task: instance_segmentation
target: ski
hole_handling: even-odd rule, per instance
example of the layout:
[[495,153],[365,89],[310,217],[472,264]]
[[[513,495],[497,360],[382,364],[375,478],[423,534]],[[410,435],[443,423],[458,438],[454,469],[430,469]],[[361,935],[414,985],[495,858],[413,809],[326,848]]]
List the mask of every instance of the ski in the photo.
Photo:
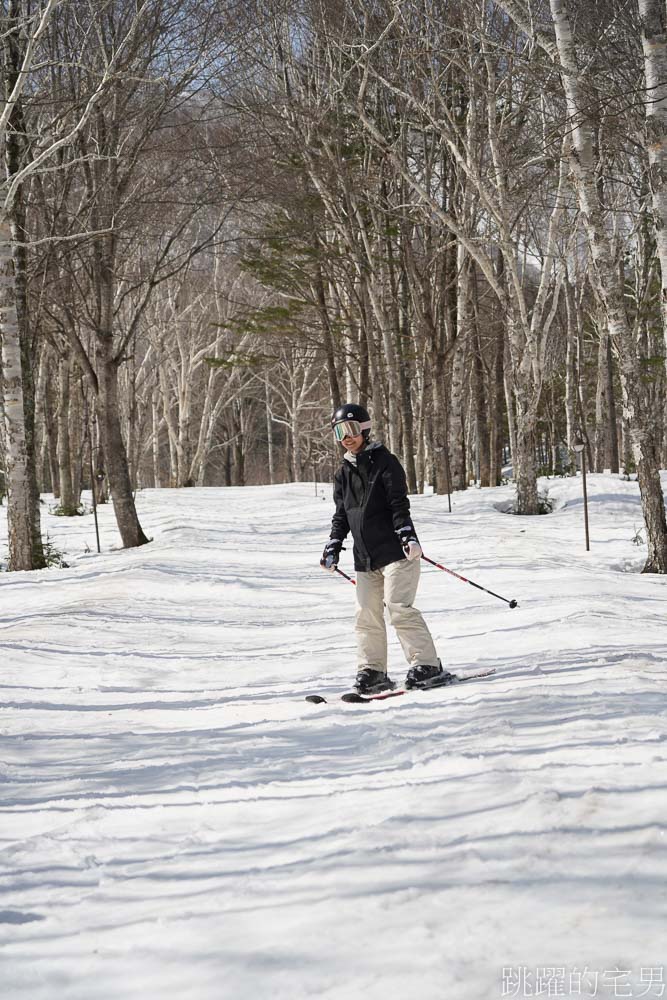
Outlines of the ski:
[[[433,683],[412,688],[400,688],[369,695],[361,695],[356,692],[349,692],[342,695],[341,700],[347,703],[362,704],[401,696],[412,692],[437,690],[442,687],[447,687],[471,680],[483,678],[495,674],[495,668],[490,668],[462,675],[456,675],[442,683]],[[313,704],[320,704],[327,703],[327,699],[319,695],[307,695],[305,700]]]

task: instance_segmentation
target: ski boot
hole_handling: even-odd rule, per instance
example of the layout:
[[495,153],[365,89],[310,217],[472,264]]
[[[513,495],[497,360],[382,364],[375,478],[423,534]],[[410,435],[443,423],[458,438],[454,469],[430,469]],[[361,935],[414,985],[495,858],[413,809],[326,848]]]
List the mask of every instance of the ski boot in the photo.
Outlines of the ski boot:
[[416,665],[410,668],[406,676],[404,687],[410,689],[417,688],[426,689],[453,683],[456,679],[455,675],[444,670],[439,660],[438,665]]
[[365,667],[358,671],[355,682],[354,687],[358,694],[363,695],[369,695],[378,693],[388,690],[392,690],[397,686],[391,680],[385,672],[369,667]]

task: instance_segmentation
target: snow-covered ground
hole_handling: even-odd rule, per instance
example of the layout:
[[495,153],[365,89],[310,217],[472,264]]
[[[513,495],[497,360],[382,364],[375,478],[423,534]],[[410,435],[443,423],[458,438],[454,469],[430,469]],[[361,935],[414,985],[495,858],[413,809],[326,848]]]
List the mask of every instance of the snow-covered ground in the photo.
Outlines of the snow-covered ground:
[[[317,566],[332,511],[330,490],[308,484],[258,488],[140,492],[137,500],[142,524],[155,541],[139,550],[119,551],[111,509],[101,510],[102,556],[94,555],[93,517],[64,521],[45,512],[43,525],[71,568],[0,576],[0,737],[0,994],[4,1000],[295,1000],[494,1000],[511,996],[667,996],[667,777],[665,737],[667,717],[667,579],[638,574],[646,552],[632,541],[642,524],[637,484],[606,475],[590,477],[591,553],[585,552],[580,479],[548,482],[554,514],[530,519],[500,513],[511,487],[456,494],[451,515],[444,497],[415,497],[413,511],[426,554],[520,604],[517,610],[435,569],[424,567],[418,600],[450,670],[496,666],[494,678],[360,707],[337,700],[354,677],[353,587]],[[392,636],[390,670],[399,681],[405,667]],[[327,695],[326,706],[305,703],[308,692]]]

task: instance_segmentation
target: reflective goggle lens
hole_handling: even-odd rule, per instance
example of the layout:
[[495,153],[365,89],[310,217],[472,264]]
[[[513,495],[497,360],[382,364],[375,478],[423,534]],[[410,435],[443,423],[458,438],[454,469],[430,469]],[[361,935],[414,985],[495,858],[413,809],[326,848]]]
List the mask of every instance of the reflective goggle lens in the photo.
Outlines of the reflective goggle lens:
[[337,423],[333,429],[335,439],[340,442],[347,437],[356,437],[362,433],[361,424],[357,421],[349,420]]

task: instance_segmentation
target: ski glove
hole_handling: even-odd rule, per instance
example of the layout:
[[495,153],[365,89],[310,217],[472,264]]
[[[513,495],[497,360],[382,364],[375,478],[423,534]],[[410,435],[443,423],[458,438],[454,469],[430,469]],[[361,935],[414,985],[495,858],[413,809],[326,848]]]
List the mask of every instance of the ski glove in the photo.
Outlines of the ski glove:
[[320,562],[321,567],[331,572],[335,572],[338,565],[341,549],[343,548],[341,539],[330,538],[325,547]]
[[396,531],[407,560],[412,561],[420,558],[422,554],[422,549],[413,526],[409,524]]

